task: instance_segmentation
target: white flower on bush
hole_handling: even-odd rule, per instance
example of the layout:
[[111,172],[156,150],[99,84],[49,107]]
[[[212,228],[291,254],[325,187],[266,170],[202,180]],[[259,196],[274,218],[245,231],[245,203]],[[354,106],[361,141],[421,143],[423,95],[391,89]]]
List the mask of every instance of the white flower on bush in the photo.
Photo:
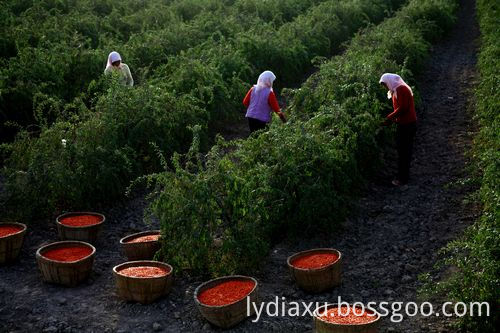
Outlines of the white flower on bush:
[[66,147],[67,140],[66,139],[62,139],[61,142],[62,145],[65,149]]

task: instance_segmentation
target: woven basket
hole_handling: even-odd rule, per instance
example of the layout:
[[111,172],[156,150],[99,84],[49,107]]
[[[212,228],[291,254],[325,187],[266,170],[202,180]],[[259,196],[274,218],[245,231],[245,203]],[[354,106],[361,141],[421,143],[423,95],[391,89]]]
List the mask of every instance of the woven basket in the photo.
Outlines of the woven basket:
[[[255,311],[252,303],[258,303],[258,284],[257,280],[251,277],[236,275],[232,276],[228,276],[215,279],[206,282],[197,287],[194,294],[194,299],[197,306],[203,317],[208,321],[214,325],[225,329],[232,327],[239,323],[248,317],[254,314]],[[245,298],[230,304],[219,306],[212,306],[201,303],[198,298],[200,294],[205,290],[213,287],[223,282],[233,280],[252,280],[255,284],[253,289]],[[250,303],[250,313],[248,313],[247,304],[247,300],[248,296]]]
[[[105,216],[99,213],[91,212],[70,212],[61,215],[57,217],[56,222],[58,233],[61,240],[75,240],[84,242],[88,242],[94,244],[97,242],[102,226],[105,221]],[[92,225],[86,226],[70,226],[62,224],[60,220],[66,217],[75,216],[80,215],[92,215],[101,217],[101,222]]]
[[320,306],[315,310],[313,314],[314,328],[314,333],[377,333],[380,317],[377,313],[375,320],[371,322],[364,324],[340,324],[332,323],[319,319],[319,313],[320,313],[333,307],[337,307],[337,304],[328,304]]
[[150,231],[141,232],[129,235],[125,237],[120,240],[120,244],[122,249],[129,261],[144,260],[152,260],[155,254],[160,248],[160,241],[150,241],[144,242],[130,243],[129,241],[138,237],[152,235],[159,235],[161,230],[154,230]]
[[[119,297],[126,301],[134,301],[144,304],[148,304],[169,293],[172,287],[173,279],[173,268],[168,264],[156,261],[131,261],[115,266],[113,269],[117,289],[117,293]],[[128,276],[118,273],[123,269],[138,266],[149,266],[166,268],[170,273],[160,277],[145,278]]]
[[[318,248],[297,253],[291,256],[286,260],[291,274],[293,278],[299,286],[299,287],[308,292],[315,293],[319,293],[330,289],[341,284],[342,263],[342,255],[339,251],[332,248]],[[305,269],[296,267],[291,264],[294,260],[303,256],[318,253],[324,253],[327,252],[338,254],[338,260],[326,266],[316,269]]]
[[25,224],[14,222],[1,222],[0,225],[7,226],[14,226],[23,228],[18,232],[4,237],[0,237],[0,264],[5,264],[10,263],[14,261],[18,258],[23,243],[27,228]]
[[[43,281],[51,283],[59,284],[70,287],[76,286],[88,278],[92,270],[96,249],[91,244],[78,241],[61,241],[59,242],[52,243],[38,249],[36,253],[36,257]],[[49,250],[55,249],[68,246],[76,246],[87,246],[92,249],[92,253],[86,257],[74,262],[62,262],[49,259],[42,255]]]

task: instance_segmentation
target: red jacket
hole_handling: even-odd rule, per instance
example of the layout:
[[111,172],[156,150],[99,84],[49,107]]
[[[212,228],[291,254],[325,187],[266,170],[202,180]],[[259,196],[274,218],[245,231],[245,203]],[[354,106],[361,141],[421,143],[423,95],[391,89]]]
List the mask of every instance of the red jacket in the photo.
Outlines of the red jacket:
[[410,90],[406,86],[402,85],[396,89],[396,94],[392,98],[393,103],[394,111],[387,116],[387,119],[392,120],[399,124],[407,124],[411,123],[416,122],[417,119],[414,104],[414,100]]

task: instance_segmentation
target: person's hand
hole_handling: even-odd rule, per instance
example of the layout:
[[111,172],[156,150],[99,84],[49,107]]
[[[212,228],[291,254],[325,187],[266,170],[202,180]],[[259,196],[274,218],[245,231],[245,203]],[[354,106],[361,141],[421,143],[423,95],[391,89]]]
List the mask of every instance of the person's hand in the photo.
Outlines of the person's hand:
[[286,123],[287,119],[286,121],[285,115],[281,112],[278,113],[280,114],[278,114],[280,118],[283,123]]
[[383,126],[389,126],[391,124],[391,120],[390,119],[386,119],[380,124]]

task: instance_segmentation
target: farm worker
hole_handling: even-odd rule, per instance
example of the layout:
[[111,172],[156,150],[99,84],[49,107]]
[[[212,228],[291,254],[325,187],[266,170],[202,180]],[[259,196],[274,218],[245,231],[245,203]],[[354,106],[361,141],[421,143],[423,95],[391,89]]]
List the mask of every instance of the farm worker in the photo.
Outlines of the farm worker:
[[272,87],[276,76],[270,71],[264,71],[259,77],[256,85],[253,86],[247,93],[243,101],[244,106],[247,107],[246,117],[248,120],[250,131],[252,133],[260,129],[264,129],[271,120],[271,112],[274,111],[284,123],[286,119],[280,108]]
[[119,53],[114,51],[109,54],[106,67],[104,71],[105,74],[115,73],[119,73],[121,75],[120,82],[124,85],[129,86],[133,86],[134,82],[129,68],[127,64],[121,62],[121,57]]
[[392,181],[393,186],[398,186],[407,184],[409,180],[409,172],[412,155],[413,143],[416,132],[416,123],[417,119],[414,104],[413,92],[409,85],[407,85],[401,77],[396,74],[386,73],[381,76],[379,83],[388,89],[388,98],[392,99],[394,111],[387,116],[383,125],[388,125],[392,122],[397,123],[396,142],[398,154],[398,173],[397,178]]

